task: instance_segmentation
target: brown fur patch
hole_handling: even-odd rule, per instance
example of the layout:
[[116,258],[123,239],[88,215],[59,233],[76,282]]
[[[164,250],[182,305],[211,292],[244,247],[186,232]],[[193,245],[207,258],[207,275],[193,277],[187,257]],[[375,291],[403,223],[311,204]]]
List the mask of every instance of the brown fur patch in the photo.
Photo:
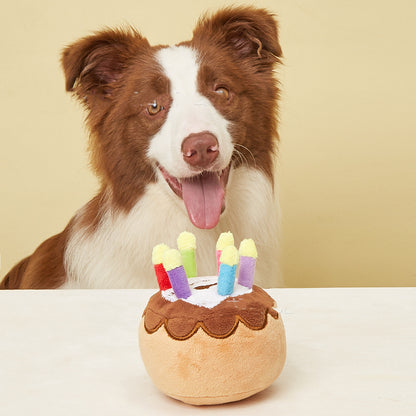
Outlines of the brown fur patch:
[[0,285],[0,289],[52,289],[60,287],[65,281],[66,277],[66,273],[64,267],[64,253],[71,223],[70,223],[63,232],[48,239],[39,246],[32,255],[23,260],[14,267],[5,277]]
[[[277,103],[279,92],[273,70],[282,55],[278,39],[277,25],[272,15],[265,10],[249,7],[225,8],[213,16],[207,15],[200,20],[194,31],[194,37],[190,44],[199,51],[201,57],[199,79],[202,93],[210,98],[213,103],[232,124],[232,135],[236,149],[233,158],[234,167],[244,164],[262,170],[273,182],[273,158],[275,154],[278,139],[277,130]],[[230,99],[225,103],[218,103],[218,96],[212,93],[216,86],[226,87],[231,93]]]
[[0,290],[15,289],[19,289],[24,274],[28,264],[30,260],[30,256],[25,258],[15,265],[3,279],[0,283]]

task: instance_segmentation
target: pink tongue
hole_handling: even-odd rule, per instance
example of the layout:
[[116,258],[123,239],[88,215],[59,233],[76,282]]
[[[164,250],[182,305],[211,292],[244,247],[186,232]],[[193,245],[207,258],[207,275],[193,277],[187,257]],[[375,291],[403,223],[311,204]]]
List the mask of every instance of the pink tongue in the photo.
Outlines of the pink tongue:
[[182,196],[191,222],[197,227],[203,229],[209,229],[215,227],[219,220],[220,215],[222,211],[224,198],[224,189],[217,174],[208,172],[205,172],[195,177],[182,180]]

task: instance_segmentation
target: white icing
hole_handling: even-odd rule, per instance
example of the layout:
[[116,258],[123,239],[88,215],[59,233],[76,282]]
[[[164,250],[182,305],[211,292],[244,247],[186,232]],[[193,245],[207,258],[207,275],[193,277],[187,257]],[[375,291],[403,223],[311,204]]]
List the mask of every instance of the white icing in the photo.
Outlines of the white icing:
[[[188,280],[191,291],[191,295],[186,299],[181,299],[184,301],[194,305],[211,309],[229,297],[234,297],[246,294],[251,293],[253,289],[239,285],[236,280],[232,294],[227,296],[222,296],[217,293],[217,286],[218,276],[205,276],[201,277],[189,278]],[[161,292],[163,298],[170,302],[174,302],[178,300],[172,288]],[[213,285],[203,289],[195,289],[198,287],[209,285]]]

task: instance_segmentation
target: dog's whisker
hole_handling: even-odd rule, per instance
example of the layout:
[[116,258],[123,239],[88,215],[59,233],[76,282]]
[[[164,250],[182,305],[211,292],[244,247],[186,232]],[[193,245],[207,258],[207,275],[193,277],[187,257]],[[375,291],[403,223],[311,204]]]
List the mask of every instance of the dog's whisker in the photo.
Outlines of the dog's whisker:
[[242,165],[249,166],[247,159],[243,153],[235,149],[234,154],[238,159]]
[[[253,154],[250,149],[243,145],[237,143],[234,145],[240,147],[243,149],[250,155],[253,161],[255,168],[257,165],[256,160]],[[242,159],[240,159],[243,164],[243,158],[245,162],[245,164],[249,165],[248,161],[245,154],[238,150],[239,149],[235,149],[233,150],[237,153],[236,154],[240,155]]]

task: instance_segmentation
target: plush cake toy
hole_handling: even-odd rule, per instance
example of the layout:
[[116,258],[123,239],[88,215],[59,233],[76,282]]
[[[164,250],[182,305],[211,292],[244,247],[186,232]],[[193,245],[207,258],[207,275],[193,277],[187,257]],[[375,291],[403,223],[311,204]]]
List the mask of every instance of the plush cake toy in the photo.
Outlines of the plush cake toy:
[[248,397],[269,387],[282,371],[286,355],[285,332],[280,314],[274,308],[275,302],[264,290],[253,284],[257,254],[256,247],[252,239],[243,240],[237,251],[231,233],[222,233],[217,243],[217,276],[197,277],[195,258],[196,241],[193,234],[184,231],[178,238],[178,251],[161,244],[154,248],[152,258],[160,290],[151,297],[144,311],[139,328],[139,346],[146,369],[155,386],[169,396],[187,403],[197,405],[217,404],[235,401]]

